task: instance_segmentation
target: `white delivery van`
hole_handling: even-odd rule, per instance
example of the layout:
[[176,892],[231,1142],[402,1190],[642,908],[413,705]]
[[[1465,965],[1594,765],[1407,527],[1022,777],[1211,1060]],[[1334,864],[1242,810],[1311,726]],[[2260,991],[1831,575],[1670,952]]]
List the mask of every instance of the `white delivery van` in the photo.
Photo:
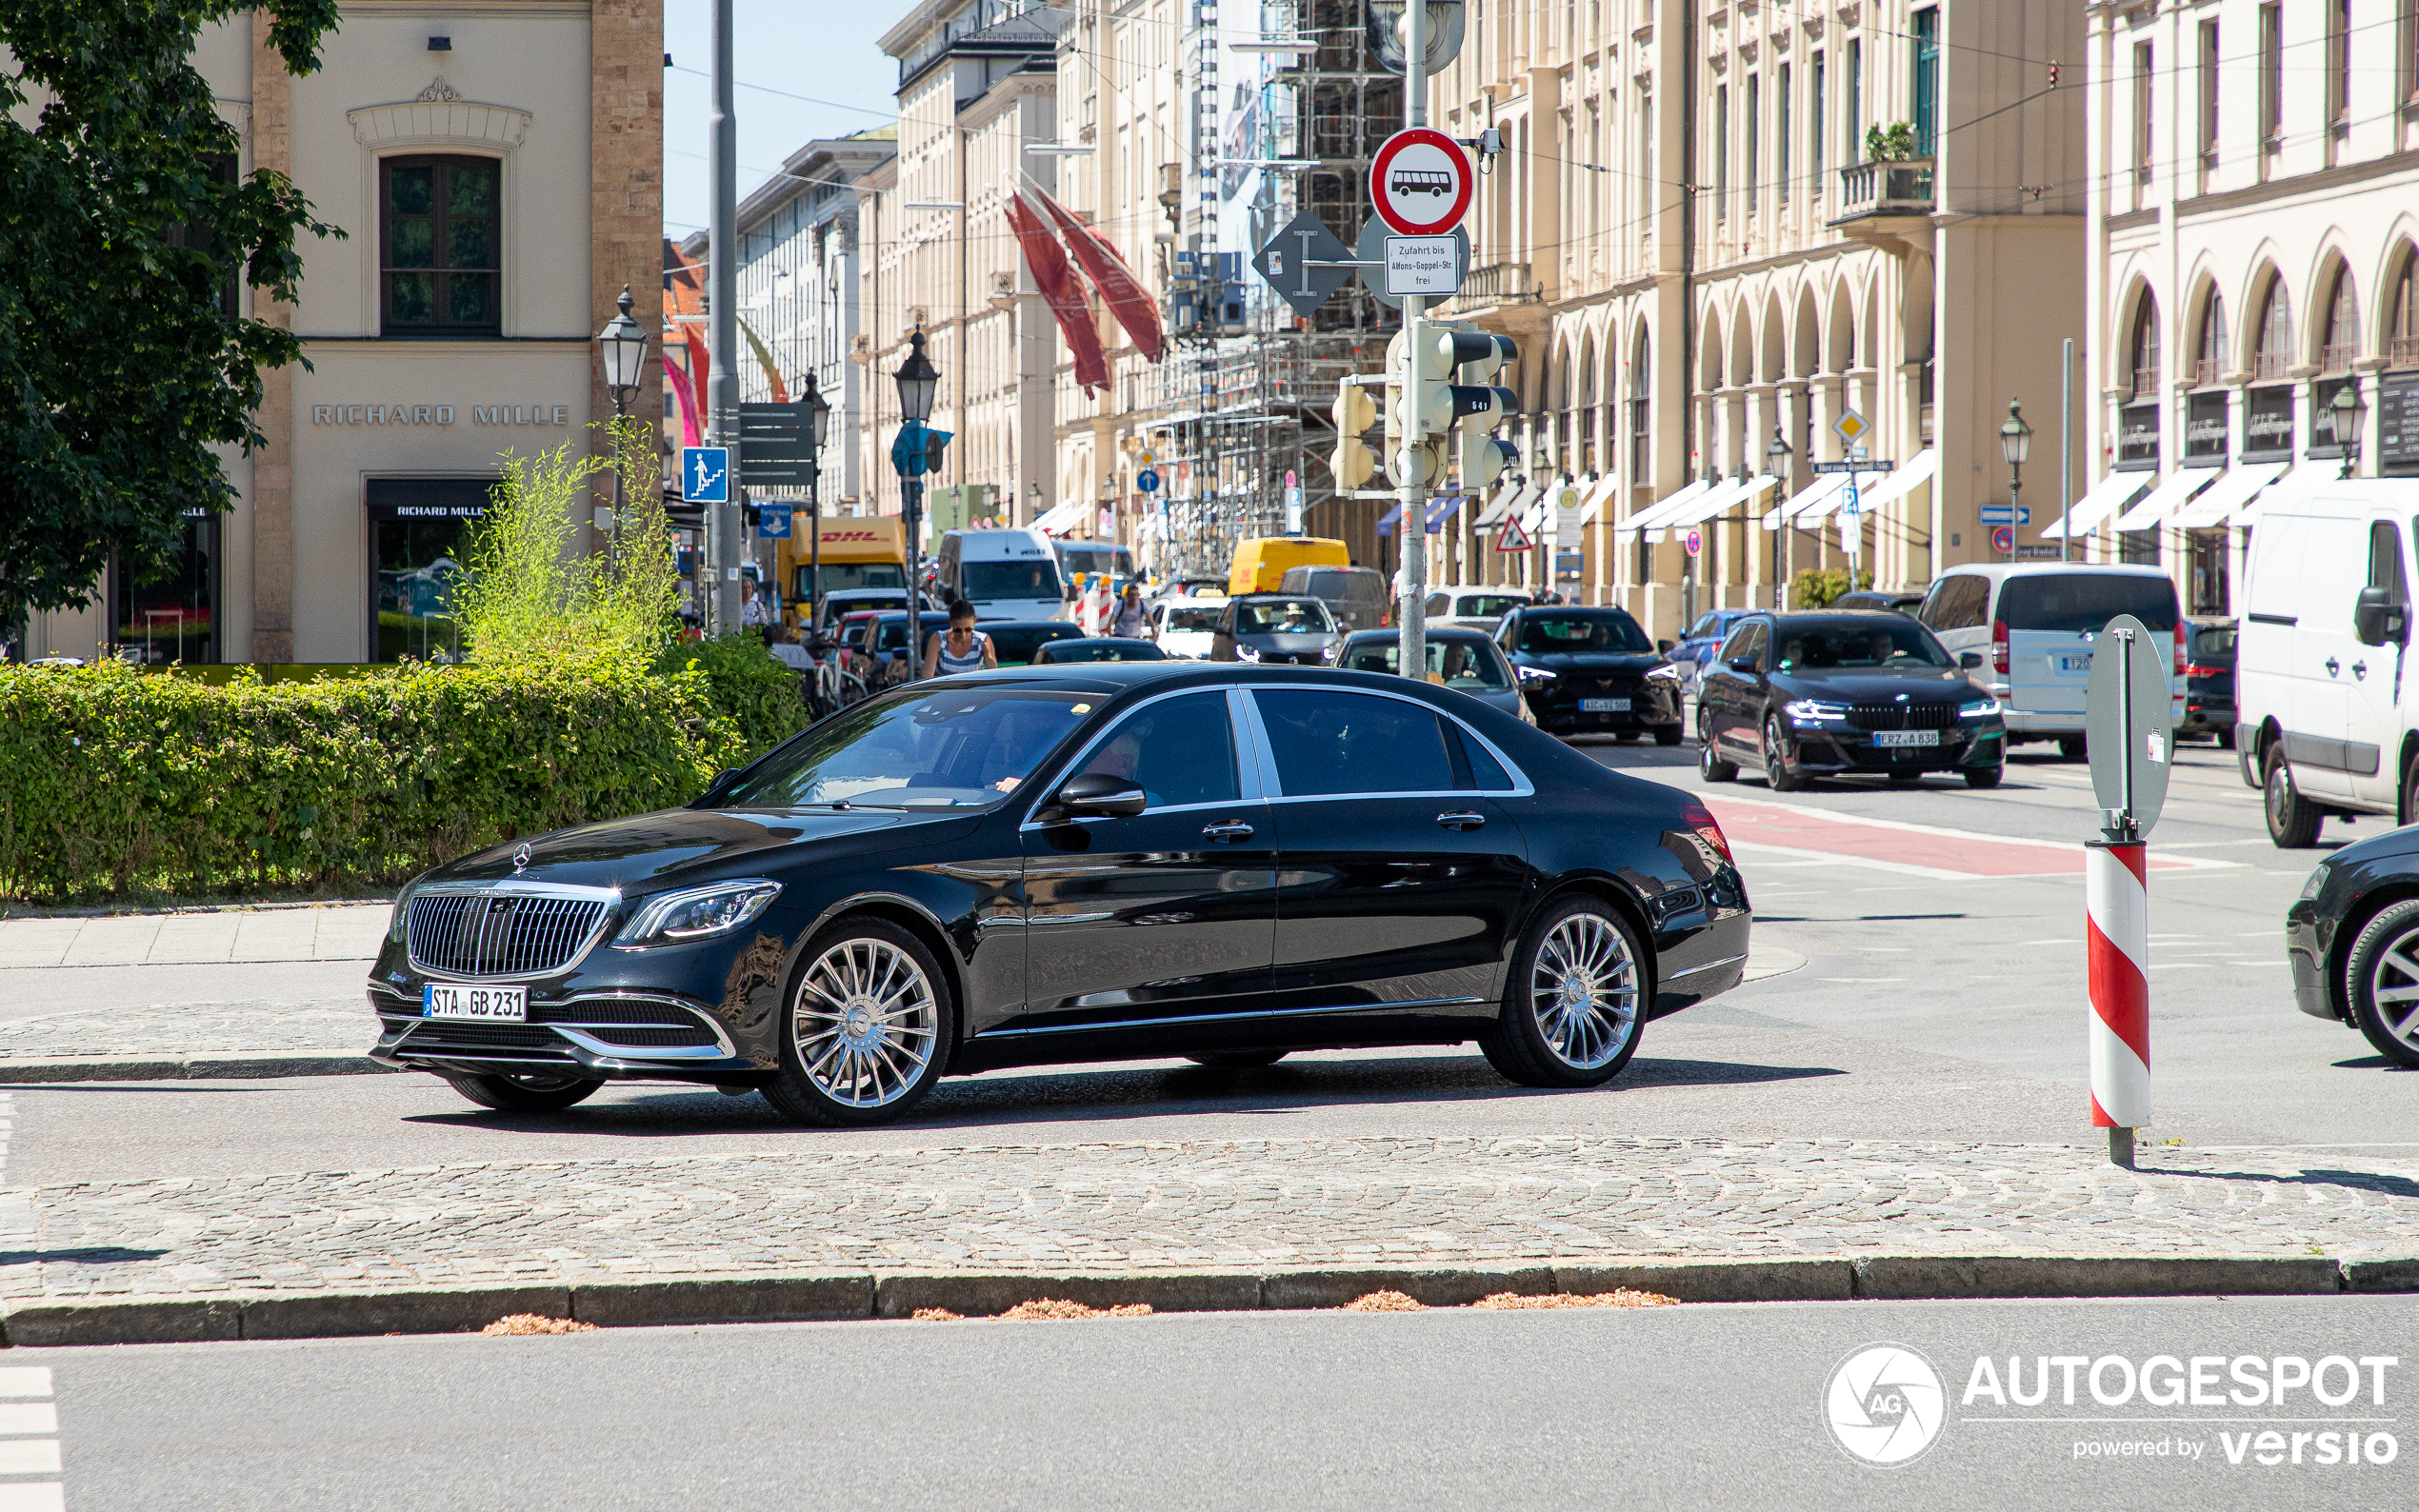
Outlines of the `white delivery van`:
[[1970,667],[2001,704],[2008,744],[2054,740],[2069,761],[2086,756],[2085,706],[2094,644],[2109,619],[2131,613],[2153,634],[2171,639],[2170,726],[2182,721],[2188,636],[2171,580],[2155,566],[2028,563],[1953,567],[1933,581],[1916,617]]
[[1037,530],[1022,528],[955,529],[946,532],[940,545],[936,573],[938,594],[951,607],[961,599],[972,602],[980,620],[1057,620],[1067,618],[1070,607],[1058,559],[1049,538]]
[[2377,813],[2403,824],[2419,817],[2419,740],[2413,734],[2419,668],[2406,668],[2409,631],[2410,543],[2407,536],[2419,511],[2419,481],[2353,480],[2266,489],[2249,547],[2237,645],[2237,755],[2247,783],[2263,788],[2269,831],[2278,847],[2300,848],[2315,844],[2324,818]]

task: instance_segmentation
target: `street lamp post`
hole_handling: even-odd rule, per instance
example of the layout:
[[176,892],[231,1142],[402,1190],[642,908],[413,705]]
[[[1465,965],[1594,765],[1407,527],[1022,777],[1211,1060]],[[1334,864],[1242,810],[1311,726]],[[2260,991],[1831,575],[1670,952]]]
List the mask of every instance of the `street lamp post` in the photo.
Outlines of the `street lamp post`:
[[[1788,492],[1789,461],[1793,452],[1784,438],[1783,428],[1776,423],[1773,429],[1773,438],[1766,449],[1767,470],[1776,481],[1776,510],[1785,507]],[[1775,605],[1783,612],[1789,608],[1790,552],[1787,521],[1778,521],[1775,532]]]
[[2028,457],[2032,429],[2023,419],[2018,400],[2011,398],[2009,408],[2009,417],[1998,430],[2004,457],[2011,471],[2010,534],[2023,517],[2020,506],[2021,468]]
[[2337,389],[2329,407],[2333,420],[2334,432],[2343,459],[2339,478],[2350,479],[2357,470],[2361,447],[2361,434],[2365,407],[2359,392],[2359,378],[2353,377],[2345,381]]
[[806,433],[809,450],[810,571],[806,626],[810,636],[819,624],[820,586],[819,542],[820,452],[826,443],[830,407],[820,393],[814,369],[810,367],[806,373],[806,389],[801,401],[809,416]]
[[937,389],[940,374],[925,354],[926,339],[919,326],[910,336],[910,354],[894,375],[901,402],[903,424],[891,453],[901,478],[902,522],[906,542],[909,678],[919,676],[922,652],[921,637],[920,539],[924,487],[922,477],[927,468],[924,430]]
[[613,536],[618,537],[624,505],[623,455],[627,443],[623,430],[644,372],[649,338],[632,317],[633,298],[627,284],[617,299],[617,314],[605,326],[596,338],[608,387],[616,409],[612,433],[612,481]]

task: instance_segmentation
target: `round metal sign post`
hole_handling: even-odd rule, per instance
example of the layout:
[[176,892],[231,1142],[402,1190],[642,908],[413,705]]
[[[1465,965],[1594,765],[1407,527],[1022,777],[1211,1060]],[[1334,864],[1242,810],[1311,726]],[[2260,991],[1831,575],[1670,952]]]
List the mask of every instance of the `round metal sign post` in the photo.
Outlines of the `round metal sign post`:
[[2128,1169],[2134,1165],[2134,1131],[2147,1123],[2150,1112],[2147,975],[2148,958],[2147,835],[2163,806],[2172,757],[2170,640],[2154,636],[2135,616],[2112,618],[2098,636],[2087,691],[2086,732],[2095,796],[2104,815],[2103,838],[2087,843],[2087,965],[2089,1001],[2089,1057],[2093,1124],[2109,1129],[2110,1160]]
[[1378,215],[1396,235],[1414,237],[1445,235],[1465,217],[1472,196],[1473,179],[1468,156],[1459,144],[1447,133],[1421,126],[1396,132],[1381,145],[1372,160],[1369,183],[1371,204]]

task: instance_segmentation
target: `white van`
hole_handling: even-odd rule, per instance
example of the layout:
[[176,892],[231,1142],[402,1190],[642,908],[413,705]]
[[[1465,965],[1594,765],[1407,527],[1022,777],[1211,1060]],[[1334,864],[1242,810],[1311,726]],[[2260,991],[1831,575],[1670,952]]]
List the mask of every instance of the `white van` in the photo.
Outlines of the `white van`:
[[2172,722],[2182,721],[2188,634],[2171,580],[2155,566],[2027,563],[1950,567],[1933,582],[1916,615],[1959,660],[1984,673],[1982,682],[2000,702],[2009,744],[2053,739],[2069,761],[2085,756],[2085,703],[2095,639],[2110,618],[2131,613],[2152,633],[2173,638],[2170,679]]
[[2279,847],[2299,848],[2314,845],[2324,818],[2375,813],[2405,824],[2419,816],[2419,746],[2411,705],[2419,696],[2419,669],[2405,666],[2409,632],[2410,542],[2406,536],[2419,508],[2419,481],[2354,480],[2266,490],[2249,547],[2237,644],[2237,754],[2247,783],[2263,788],[2269,833]]
[[946,532],[940,546],[936,574],[938,594],[951,607],[961,599],[972,602],[979,620],[1055,620],[1067,618],[1070,607],[1056,553],[1047,536],[1030,528],[955,529]]

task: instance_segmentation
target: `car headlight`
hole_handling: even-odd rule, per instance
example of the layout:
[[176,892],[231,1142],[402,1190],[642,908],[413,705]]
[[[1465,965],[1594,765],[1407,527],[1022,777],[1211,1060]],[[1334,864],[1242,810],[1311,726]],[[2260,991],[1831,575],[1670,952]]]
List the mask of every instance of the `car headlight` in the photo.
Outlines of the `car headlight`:
[[1524,686],[1542,686],[1557,680],[1558,674],[1550,670],[1530,666],[1523,665],[1515,667],[1518,679]]
[[1798,700],[1784,705],[1784,711],[1793,722],[1807,723],[1845,719],[1847,710],[1845,706],[1810,700]]
[[1258,650],[1238,642],[1234,647],[1236,659],[1240,662],[1258,663],[1262,656]]
[[399,945],[405,941],[409,907],[417,885],[408,885],[399,891],[391,912],[389,932],[390,941]]
[[1338,647],[1332,644],[1323,649],[1321,655],[1323,663],[1332,664],[1336,662],[1338,655]]
[[2299,895],[2302,901],[2313,900],[2323,889],[2329,876],[2330,864],[2323,861],[2311,870]]
[[1999,713],[1999,706],[1994,699],[1986,698],[1960,704],[1959,714],[1961,718],[1969,719],[1988,717]]
[[614,945],[626,947],[685,943],[737,929],[758,917],[782,890],[782,884],[766,879],[745,879],[675,891],[648,900],[614,940]]

